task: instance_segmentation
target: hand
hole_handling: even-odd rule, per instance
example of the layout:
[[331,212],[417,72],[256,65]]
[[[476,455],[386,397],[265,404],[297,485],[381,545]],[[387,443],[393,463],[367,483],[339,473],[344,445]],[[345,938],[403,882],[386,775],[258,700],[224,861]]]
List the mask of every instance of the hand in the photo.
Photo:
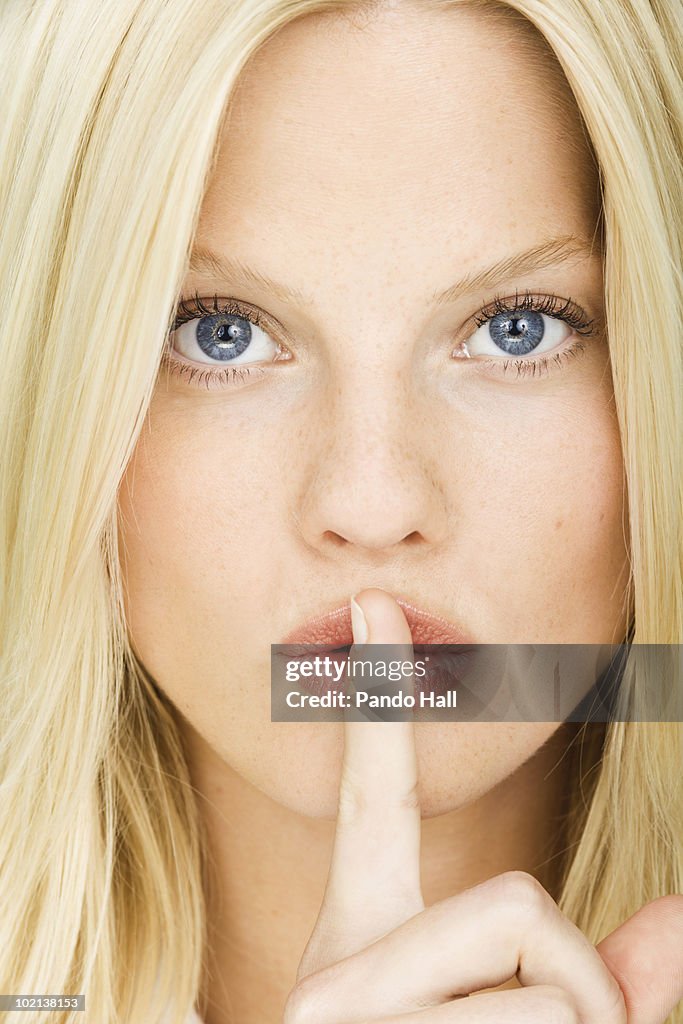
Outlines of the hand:
[[[665,896],[645,906],[595,947],[560,911],[545,889],[529,873],[509,871],[425,909],[419,870],[420,818],[413,722],[347,722],[339,804],[331,866],[321,909],[285,1009],[284,1024],[573,1024],[662,1024],[683,996],[683,896]],[[406,644],[412,657],[412,636],[400,606],[387,593],[373,588],[358,595],[370,631],[365,643]],[[481,993],[517,976],[523,988]],[[354,629],[354,643],[362,642]]]

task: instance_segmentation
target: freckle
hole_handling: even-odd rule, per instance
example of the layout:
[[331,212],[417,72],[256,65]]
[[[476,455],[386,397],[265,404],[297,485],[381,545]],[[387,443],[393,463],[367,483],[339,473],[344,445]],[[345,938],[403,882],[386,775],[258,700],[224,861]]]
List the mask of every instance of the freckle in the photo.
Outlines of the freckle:
[[563,524],[563,520],[562,519],[558,519],[555,523],[555,530],[557,530],[561,528]]

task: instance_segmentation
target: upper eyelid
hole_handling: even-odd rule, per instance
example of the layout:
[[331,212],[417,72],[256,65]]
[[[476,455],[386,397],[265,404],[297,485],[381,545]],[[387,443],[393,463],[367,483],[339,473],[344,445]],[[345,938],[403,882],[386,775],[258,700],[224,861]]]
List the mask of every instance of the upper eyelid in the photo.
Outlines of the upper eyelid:
[[551,292],[534,291],[530,289],[506,293],[496,293],[492,299],[481,304],[478,312],[485,313],[501,305],[511,309],[528,308],[537,305],[547,304],[556,309],[560,309],[565,306],[583,312],[582,307],[568,296],[561,296]]
[[466,322],[478,327],[486,323],[498,313],[527,309],[544,313],[549,316],[566,321],[578,331],[589,335],[600,321],[599,316],[593,316],[572,298],[558,295],[554,293],[543,293],[526,290],[522,292],[517,291],[512,295],[497,295],[489,302],[483,305]]
[[[171,329],[180,320],[179,313],[183,312],[183,318],[186,322],[192,319],[200,319],[205,316],[215,315],[223,310],[227,306],[231,305],[236,309],[248,310],[253,313],[254,318],[253,322],[259,324],[264,319],[277,323],[265,310],[246,301],[230,297],[219,298],[215,292],[209,301],[214,303],[214,308],[208,308],[205,304],[205,299],[196,292],[190,296],[182,296],[174,310],[171,319]],[[195,308],[190,308],[193,303]]]
[[[553,293],[526,289],[505,294],[498,293],[489,301],[482,304],[462,322],[455,332],[459,336],[466,330],[473,330],[487,322],[498,312],[525,308],[534,309],[567,321],[580,333],[591,335],[602,318],[591,315],[573,299]],[[232,305],[237,316],[243,311],[252,313],[252,322],[266,330],[275,331],[290,338],[290,332],[265,310],[245,300],[232,297],[220,298],[215,292],[209,301],[216,307],[211,310],[197,290],[191,295],[181,296],[171,318],[170,331],[174,330],[178,324],[178,311],[185,310],[184,322],[210,315]],[[276,337],[277,344],[283,343]]]

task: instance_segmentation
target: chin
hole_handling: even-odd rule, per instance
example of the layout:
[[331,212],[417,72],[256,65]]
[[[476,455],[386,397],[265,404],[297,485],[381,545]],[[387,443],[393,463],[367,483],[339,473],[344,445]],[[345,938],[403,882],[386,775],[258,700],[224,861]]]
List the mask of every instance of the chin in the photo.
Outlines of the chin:
[[[435,817],[461,808],[484,795],[512,775],[525,764],[558,727],[552,723],[445,723],[431,722],[416,725],[415,732],[422,818]],[[339,785],[343,754],[343,724],[278,723],[273,725],[275,732],[258,744],[261,755],[258,762],[234,767],[270,799],[294,812],[308,817],[331,820],[336,817]]]

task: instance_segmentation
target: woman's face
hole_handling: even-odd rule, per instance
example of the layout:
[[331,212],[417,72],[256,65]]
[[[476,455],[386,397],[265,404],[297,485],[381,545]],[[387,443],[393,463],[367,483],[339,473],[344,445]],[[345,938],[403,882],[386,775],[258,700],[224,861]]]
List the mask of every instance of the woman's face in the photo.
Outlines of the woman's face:
[[[317,14],[288,25],[264,45],[240,78],[200,217],[193,268],[182,288],[192,319],[173,336],[180,373],[162,368],[146,426],[119,495],[129,631],[138,657],[178,709],[193,755],[228,765],[277,800],[310,815],[334,814],[342,745],[342,725],[270,722],[270,648],[305,620],[337,607],[362,588],[376,586],[453,622],[478,643],[612,643],[626,635],[627,554],[621,454],[603,317],[601,258],[596,238],[597,182],[576,111],[561,75],[526,22],[470,10],[393,5],[362,23]],[[431,722],[416,726],[424,815],[439,813],[476,798],[524,763],[555,731],[553,723],[463,725]],[[215,294],[220,310],[232,299],[232,318],[213,314]]]

